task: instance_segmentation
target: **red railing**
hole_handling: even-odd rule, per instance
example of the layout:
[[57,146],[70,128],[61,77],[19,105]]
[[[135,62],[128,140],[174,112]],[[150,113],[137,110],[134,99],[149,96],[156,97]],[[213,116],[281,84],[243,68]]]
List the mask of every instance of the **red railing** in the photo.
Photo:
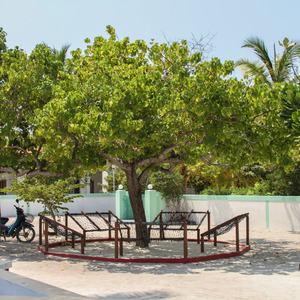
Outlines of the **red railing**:
[[204,237],[207,236],[209,240],[211,235],[215,236],[214,237],[214,244],[216,247],[217,243],[217,236],[225,233],[229,231],[233,227],[235,227],[236,243],[236,251],[239,251],[239,224],[242,220],[246,218],[246,245],[249,245],[249,213],[245,213],[237,216],[214,227],[201,234],[201,252],[204,252]]
[[43,244],[43,235],[45,238],[45,243],[44,245],[45,251],[48,251],[49,245],[49,226],[53,229],[55,234],[59,234],[60,235],[65,236],[66,241],[68,241],[68,236],[71,236],[71,242],[72,248],[75,248],[75,236],[79,237],[80,238],[81,250],[81,254],[84,254],[85,240],[85,235],[81,233],[80,233],[73,229],[47,217],[42,215],[39,215],[40,218],[39,223],[39,245],[42,246]]

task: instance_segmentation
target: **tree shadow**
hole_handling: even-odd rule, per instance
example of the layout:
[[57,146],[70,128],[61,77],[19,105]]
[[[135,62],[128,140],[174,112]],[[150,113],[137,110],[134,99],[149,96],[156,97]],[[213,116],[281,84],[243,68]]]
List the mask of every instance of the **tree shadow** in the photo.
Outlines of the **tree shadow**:
[[299,248],[291,249],[289,242],[260,239],[252,239],[251,250],[243,255],[226,259],[213,260],[204,262],[185,264],[157,264],[133,263],[89,262],[86,267],[90,271],[96,271],[100,268],[104,268],[107,272],[116,273],[155,274],[196,274],[203,273],[208,271],[229,272],[237,273],[245,275],[255,275],[259,274],[270,275],[276,274],[287,275],[293,272],[299,272],[300,253]]
[[[111,273],[157,274],[155,275],[172,274],[199,274],[216,271],[225,273],[230,272],[245,275],[255,275],[259,274],[270,275],[276,274],[287,275],[293,272],[299,272],[300,252],[300,244],[292,243],[288,241],[281,240],[275,239],[254,238],[250,240],[251,247],[250,251],[241,256],[203,262],[184,264],[166,264],[162,263],[158,264],[144,263],[120,263],[82,260],[85,270],[92,272],[99,272],[99,270],[105,270]],[[0,260],[5,260],[25,262],[46,262],[54,261],[58,262],[67,261],[69,264],[78,263],[77,259],[62,258],[43,254],[37,250],[38,242],[37,238],[30,244],[25,244],[18,242],[14,239],[8,238],[7,241],[0,240]],[[299,236],[299,233],[295,232],[296,235]]]

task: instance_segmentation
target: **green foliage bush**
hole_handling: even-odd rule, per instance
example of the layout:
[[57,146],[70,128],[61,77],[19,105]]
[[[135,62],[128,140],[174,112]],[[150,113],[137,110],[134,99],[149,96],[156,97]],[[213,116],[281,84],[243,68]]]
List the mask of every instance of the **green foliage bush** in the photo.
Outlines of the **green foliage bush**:
[[85,185],[83,184],[73,184],[76,180],[76,178],[60,178],[60,179],[42,176],[37,176],[33,178],[25,178],[21,181],[17,180],[14,181],[11,186],[3,189],[5,192],[9,191],[18,196],[20,200],[27,202],[25,203],[36,202],[41,204],[44,206],[44,210],[41,214],[50,214],[53,219],[55,220],[61,210],[66,211],[67,209],[64,205],[68,203],[73,202],[73,198],[82,197],[81,195],[70,195],[69,193],[71,189],[82,187]]
[[169,174],[166,174],[162,172],[156,172],[152,174],[150,180],[153,185],[153,188],[161,193],[162,196],[166,199],[168,207],[172,211],[181,211],[181,200],[183,196],[185,190],[184,183],[184,178],[177,170]]
[[[119,186],[119,185],[123,185],[123,189],[127,190],[127,185],[125,172],[121,170],[118,168],[117,167],[114,173],[115,181],[115,190],[117,190]],[[106,179],[107,184],[98,184],[101,188],[102,189],[101,193],[104,190],[109,193],[113,193],[113,176],[112,169],[110,169],[110,174],[106,176],[105,181]]]
[[266,175],[265,180],[259,181],[261,182],[256,182],[254,186],[240,187],[232,187],[232,188],[211,186],[201,191],[201,194],[212,195],[212,194],[217,195],[264,195],[293,196],[300,196],[300,187],[299,183],[300,175],[300,163],[298,163],[295,168],[291,171],[287,171],[281,167],[277,167],[273,169],[270,173]]

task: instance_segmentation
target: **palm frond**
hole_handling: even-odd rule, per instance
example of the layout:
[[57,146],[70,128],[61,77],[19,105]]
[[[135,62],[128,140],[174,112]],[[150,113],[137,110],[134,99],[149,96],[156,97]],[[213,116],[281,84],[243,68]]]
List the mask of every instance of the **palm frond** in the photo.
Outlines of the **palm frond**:
[[65,63],[66,58],[67,54],[68,49],[69,51],[70,44],[66,44],[62,46],[60,50],[54,49],[53,48],[53,53],[56,55],[57,59],[64,63]]
[[291,57],[288,55],[284,55],[282,56],[278,56],[276,61],[276,65],[274,67],[274,82],[283,82],[287,81],[292,73],[292,64]]
[[291,43],[290,46],[285,47],[285,49],[281,57],[279,59],[278,57],[278,62],[275,68],[277,77],[277,82],[281,82],[289,80],[291,75],[295,72],[295,68],[296,59],[299,57],[300,53],[300,45],[296,43]]
[[257,77],[259,76],[263,78],[263,82],[267,83],[268,85],[272,86],[272,84],[270,80],[270,75],[268,71],[266,70],[265,65],[261,63],[258,61],[252,62],[246,59],[240,59],[235,63],[235,67],[239,69],[244,75],[247,75],[251,77]]
[[295,58],[300,56],[300,42],[296,42],[296,43],[295,45],[291,47],[291,53],[294,59]]
[[270,58],[268,51],[264,42],[264,41],[257,37],[252,37],[244,41],[244,45],[243,43],[242,48],[249,48],[253,50],[256,55],[260,60],[265,65],[269,72],[271,77],[273,76],[273,64]]

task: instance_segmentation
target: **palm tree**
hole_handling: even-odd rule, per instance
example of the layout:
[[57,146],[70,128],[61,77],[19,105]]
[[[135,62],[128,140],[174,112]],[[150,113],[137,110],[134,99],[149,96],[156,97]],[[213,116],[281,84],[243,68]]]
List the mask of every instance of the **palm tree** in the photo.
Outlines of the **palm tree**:
[[246,40],[242,46],[242,48],[249,48],[253,50],[259,60],[253,62],[246,59],[242,59],[238,60],[235,64],[236,67],[240,68],[243,73],[248,76],[253,77],[261,76],[264,82],[271,86],[277,82],[284,82],[291,81],[297,78],[297,74],[295,68],[295,59],[299,56],[300,52],[300,45],[295,43],[296,42],[290,43],[286,37],[282,43],[279,42],[279,45],[285,47],[281,56],[276,53],[275,43],[274,46],[274,54],[273,58],[270,58],[269,54],[264,41],[257,37],[253,37]]
[[[71,45],[72,44],[66,44],[62,46],[60,50],[59,50],[54,47],[51,49],[52,53],[56,56],[56,59],[60,61],[65,65],[66,60],[67,56],[67,53]],[[44,42],[43,41],[43,45],[47,47],[50,47]]]
[[69,50],[70,44],[66,44],[62,46],[60,50],[56,49],[57,48],[52,48],[52,52],[56,55],[56,58],[64,64],[65,64],[67,55],[67,51]]

